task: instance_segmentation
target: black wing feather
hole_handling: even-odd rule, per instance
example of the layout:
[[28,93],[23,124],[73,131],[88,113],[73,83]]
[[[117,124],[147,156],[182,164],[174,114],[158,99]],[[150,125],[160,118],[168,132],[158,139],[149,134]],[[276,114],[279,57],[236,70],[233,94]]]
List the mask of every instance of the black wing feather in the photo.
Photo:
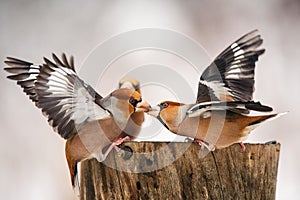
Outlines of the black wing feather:
[[[64,53],[62,56],[61,60],[54,54],[52,54],[53,60],[52,61],[44,57],[44,64],[40,66],[33,65],[33,63],[10,57],[4,62],[10,67],[4,68],[7,72],[13,74],[8,76],[8,79],[17,80],[17,84],[21,86],[23,90],[29,97],[42,111],[48,118],[49,123],[63,138],[68,139],[74,137],[77,133],[76,128],[81,127],[82,125],[90,120],[94,120],[102,115],[106,116],[106,111],[99,106],[94,108],[93,104],[96,104],[96,99],[103,99],[96,91],[77,76],[74,67],[74,60],[72,56],[69,61]],[[83,90],[84,92],[78,93],[79,90]],[[88,113],[93,111],[96,113]]]
[[270,112],[274,109],[268,106],[264,105],[263,105],[259,102],[250,101],[248,102],[237,101],[227,102],[223,102],[219,101],[221,102],[206,102],[198,104],[197,104],[191,108],[187,111],[187,115],[191,117],[199,116],[208,111],[218,110],[229,111],[241,114],[248,114],[250,110],[251,111],[266,112]]
[[21,86],[23,90],[29,97],[33,102],[37,103],[37,95],[36,93],[34,84],[39,71],[39,66],[37,66],[33,65],[33,63],[15,58],[10,57],[6,57],[8,58],[4,61],[9,67],[3,69],[9,73],[14,74],[6,77],[12,80],[17,80],[17,84]]
[[233,101],[251,101],[253,96],[254,88],[254,78],[255,64],[258,59],[265,51],[264,49],[256,49],[261,45],[263,41],[259,35],[257,30],[255,30],[245,35],[233,43],[221,53],[217,56],[213,63],[206,68],[200,78],[198,89],[197,102],[198,103],[209,101],[208,99],[215,101],[218,100],[227,100],[219,96],[216,97],[216,91],[211,88],[209,89],[213,90],[209,93],[202,91],[204,87],[211,87],[209,83],[213,84],[218,83],[218,87],[223,87],[225,93],[227,93],[223,95],[229,97]]

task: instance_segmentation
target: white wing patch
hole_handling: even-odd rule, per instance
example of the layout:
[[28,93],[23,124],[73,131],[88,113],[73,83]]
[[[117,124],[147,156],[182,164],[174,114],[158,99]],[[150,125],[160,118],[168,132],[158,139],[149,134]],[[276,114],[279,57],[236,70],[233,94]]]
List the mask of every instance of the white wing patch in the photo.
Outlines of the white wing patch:
[[241,102],[235,101],[231,102],[219,101],[213,101],[211,102],[205,102],[197,104],[192,107],[188,110],[186,114],[190,117],[196,117],[201,116],[205,118],[205,114],[209,111],[218,111],[216,110],[223,111],[230,110],[230,111],[243,115],[249,115],[250,111],[256,111],[261,113],[270,112],[273,110],[270,106],[263,105],[259,102],[250,101],[248,102]]
[[8,72],[12,74],[8,78],[17,81],[17,84],[21,86],[23,90],[43,113],[48,119],[49,124],[65,139],[69,139],[77,134],[77,129],[83,126],[87,122],[109,117],[110,115],[106,110],[96,103],[100,101],[102,98],[92,87],[84,83],[77,75],[75,71],[73,57],[68,60],[65,54],[62,54],[62,58],[61,60],[54,54],[52,54],[54,62],[44,57],[45,64],[37,66],[30,62],[25,61],[15,58],[9,57],[4,61],[9,67],[3,68]]
[[24,79],[24,81],[34,79],[36,79],[37,73],[39,73],[39,69],[38,71],[39,66],[37,65],[31,65],[29,71],[27,72],[31,74],[30,75],[28,78]]
[[88,122],[91,121],[109,117],[110,115],[107,111],[103,109],[94,102],[94,97],[91,96],[86,89],[82,87],[76,90],[73,97],[74,103],[73,110],[73,114],[72,118],[75,122],[75,124],[80,124],[86,121]]
[[66,139],[70,138],[88,122],[89,122],[110,117],[110,115],[106,110],[96,103],[96,97],[98,101],[102,98],[92,87],[85,83],[79,78],[74,70],[74,66],[70,65],[66,60],[66,58],[59,62],[57,57],[53,55],[56,64],[46,59],[45,60],[46,64],[41,66],[39,76],[37,77],[36,86],[37,93],[39,100],[38,102],[44,114],[48,117],[48,121],[59,134]]
[[[248,101],[252,100],[254,89],[254,72],[256,63],[258,60],[259,56],[263,54],[265,50],[257,48],[262,44],[263,41],[257,30],[254,30],[243,36],[237,40],[233,43],[217,56],[215,60],[205,69],[200,78],[200,83],[198,89],[197,102],[209,101],[209,99],[215,99],[220,97],[225,95],[226,100],[244,101]],[[206,88],[201,85],[205,85],[210,88],[214,93],[216,97],[212,98]],[[225,84],[217,83],[215,82],[222,82]],[[227,98],[227,94],[232,98]]]
[[[244,54],[245,51],[239,47],[240,46],[236,43],[233,43],[230,47],[232,48],[230,49],[235,49],[234,53],[234,57],[238,57],[240,55]],[[242,58],[245,56],[242,56],[238,58]]]
[[189,109],[186,113],[188,116],[189,117],[196,117],[203,116],[201,117],[206,118],[210,117],[210,112],[208,111],[215,110],[225,110],[226,106],[213,107],[212,104],[218,104],[221,102],[217,101],[213,101],[211,102],[206,102],[194,105],[194,106]]
[[203,80],[200,80],[199,82],[204,85],[205,85],[213,90],[214,94],[218,99],[222,99],[225,96],[230,94],[230,89],[225,87],[224,88],[225,84],[217,81],[208,82]]

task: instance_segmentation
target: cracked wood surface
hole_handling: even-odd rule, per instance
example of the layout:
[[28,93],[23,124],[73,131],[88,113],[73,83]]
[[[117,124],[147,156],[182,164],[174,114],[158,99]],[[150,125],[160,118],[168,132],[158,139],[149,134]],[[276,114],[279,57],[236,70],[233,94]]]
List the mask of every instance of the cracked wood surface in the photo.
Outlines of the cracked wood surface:
[[119,153],[112,151],[104,163],[99,163],[95,159],[82,162],[81,167],[81,200],[104,199],[225,199],[275,199],[277,175],[280,148],[280,144],[246,144],[246,151],[242,152],[241,147],[237,144],[227,148],[210,152],[203,158],[199,158],[200,146],[197,144],[184,143],[148,142],[127,142],[122,145],[123,150]]

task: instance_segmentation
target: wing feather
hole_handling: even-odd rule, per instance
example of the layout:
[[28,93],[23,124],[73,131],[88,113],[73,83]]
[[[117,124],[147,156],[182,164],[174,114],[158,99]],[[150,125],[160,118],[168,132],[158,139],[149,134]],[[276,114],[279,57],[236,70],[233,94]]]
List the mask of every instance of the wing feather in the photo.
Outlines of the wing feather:
[[93,88],[78,77],[74,68],[74,61],[73,56],[68,60],[65,54],[62,54],[62,58],[60,59],[54,54],[52,53],[53,61],[52,61],[44,57],[44,64],[39,66],[33,64],[33,63],[10,57],[9,56],[5,62],[9,67],[5,68],[5,70],[13,75],[8,75],[8,79],[17,80],[17,84],[21,86],[23,90],[36,105],[36,106],[42,110],[43,114],[47,116],[49,124],[65,139],[69,139],[73,137],[77,134],[77,129],[81,127],[86,123],[95,120],[110,117],[110,115],[106,110],[96,103],[102,98]]
[[209,101],[251,101],[254,90],[254,80],[255,64],[259,57],[264,53],[265,49],[256,49],[261,45],[263,41],[257,30],[255,30],[245,35],[233,43],[221,53],[216,58],[204,71],[200,78],[198,89],[197,102],[198,103]]
[[207,112],[219,110],[222,111],[229,111],[241,114],[248,114],[250,110],[251,111],[266,112],[270,112],[273,110],[270,106],[263,105],[259,102],[249,101],[250,102],[233,101],[231,102],[214,101],[210,102],[205,102],[197,104],[190,108],[187,112],[187,116],[192,117],[196,117],[203,116],[203,114]]

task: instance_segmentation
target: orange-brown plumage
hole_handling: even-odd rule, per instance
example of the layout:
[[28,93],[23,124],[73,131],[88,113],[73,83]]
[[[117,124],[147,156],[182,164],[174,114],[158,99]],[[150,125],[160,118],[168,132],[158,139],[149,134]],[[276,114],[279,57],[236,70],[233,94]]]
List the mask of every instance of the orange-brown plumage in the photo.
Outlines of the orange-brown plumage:
[[69,59],[63,54],[61,60],[53,53],[53,61],[44,58],[45,63],[42,65],[35,65],[32,63],[9,57],[5,62],[8,66],[5,70],[11,74],[8,78],[13,80],[17,80],[17,84],[21,86],[23,90],[48,119],[49,123],[53,128],[57,132],[66,140],[65,153],[68,164],[73,187],[76,187],[77,167],[77,163],[87,159],[96,158],[99,162],[103,161],[111,150],[128,138],[119,138],[125,128],[130,117],[133,113],[146,111],[150,106],[146,102],[142,102],[140,93],[132,89],[122,88],[115,90],[111,94],[104,98],[96,92],[93,88],[78,77],[75,70],[73,56]]
[[[186,105],[175,102],[166,101],[161,103],[161,105],[167,102],[169,106],[162,108],[157,116],[150,110],[150,114],[156,117],[160,117],[163,122],[173,133],[201,140],[214,145],[217,149],[226,147],[232,145],[232,144],[241,142],[245,140],[252,129],[251,126],[255,127],[254,126],[270,118],[276,117],[278,114],[272,114],[256,116],[249,116],[237,113],[230,111],[216,111],[215,112],[208,114],[212,116],[205,116],[205,114],[198,116],[194,117],[190,117],[187,115],[180,117],[181,113],[186,113],[188,109],[192,107],[192,105]],[[157,108],[153,107],[152,110]]]
[[[265,112],[271,112],[272,108],[262,105],[258,102],[253,102],[252,98],[254,90],[254,75],[255,65],[260,55],[264,53],[265,49],[258,49],[262,42],[262,40],[256,29],[238,39],[217,56],[213,62],[203,71],[198,84],[198,92],[195,104],[187,105],[175,102],[165,101],[151,108],[148,113],[156,118],[167,128],[173,133],[194,138],[198,142],[202,145],[207,144],[211,150],[214,148],[223,148],[239,142],[244,150],[244,146],[242,143],[247,137],[250,132],[262,122],[277,116],[279,114],[265,114]],[[258,115],[254,116],[249,115],[250,111],[255,111],[262,112]]]
[[65,151],[71,178],[72,184],[74,188],[77,174],[77,163],[88,159],[95,158],[99,161],[103,161],[105,158],[105,151],[108,147],[110,145],[119,138],[119,136],[122,131],[116,123],[112,117],[105,119],[91,122],[87,124],[72,138],[66,141]]
[[[137,137],[140,132],[142,127],[142,123],[145,121],[144,112],[136,112],[131,115],[126,127],[123,131],[120,137],[122,137],[129,136],[131,140],[133,140]],[[124,78],[119,81],[119,88],[127,88],[132,89],[136,91],[140,94],[141,94],[140,83],[136,80],[132,78]]]

